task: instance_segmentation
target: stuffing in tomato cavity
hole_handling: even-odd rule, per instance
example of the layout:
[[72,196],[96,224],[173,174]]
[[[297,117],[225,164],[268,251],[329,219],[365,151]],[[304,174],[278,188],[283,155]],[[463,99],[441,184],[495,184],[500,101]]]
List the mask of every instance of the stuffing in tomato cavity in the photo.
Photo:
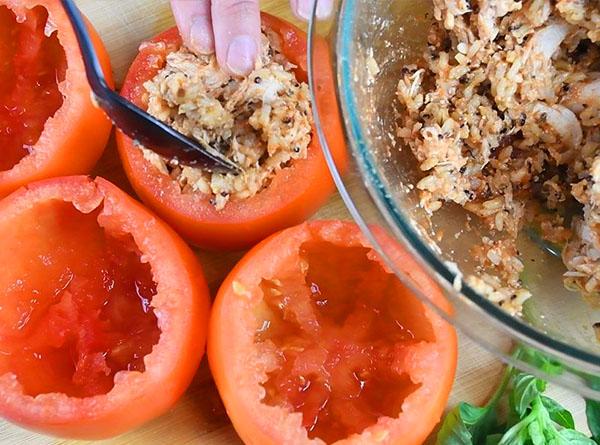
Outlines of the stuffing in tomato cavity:
[[223,174],[206,172],[198,168],[180,165],[176,160],[167,160],[142,147],[144,157],[163,173],[171,176],[180,186],[183,193],[205,193],[217,209],[223,209],[229,200],[242,200],[254,196],[266,187],[275,174],[295,159],[305,159],[311,139],[312,119],[307,85],[298,81],[293,71],[295,67],[282,54],[280,37],[274,32],[263,29],[261,55],[254,71],[246,78],[230,76],[219,68],[215,56],[198,56],[183,47],[167,55],[165,65],[154,78],[144,84],[148,112],[184,134],[218,150],[242,167],[243,172],[239,174]]
[[[263,279],[261,286],[264,296],[257,314],[258,328],[255,339],[261,353],[270,355],[269,368],[263,379],[264,395],[263,404],[283,407],[302,414],[302,423],[310,438],[332,443],[362,432],[383,417],[396,418],[400,415],[405,398],[419,389],[420,383],[415,383],[404,365],[404,358],[410,346],[436,341],[433,329],[416,297],[409,294],[394,275],[384,270],[369,248],[340,246],[324,241],[308,241],[300,246],[300,270],[271,279]],[[332,273],[332,264],[339,273]]]
[[101,208],[84,214],[71,203],[53,200],[32,208],[23,217],[36,223],[14,224],[8,247],[23,252],[15,257],[14,264],[0,272],[0,289],[6,289],[0,308],[0,376],[10,372],[16,376],[25,394],[33,396],[48,393],[60,393],[81,398],[108,393],[114,387],[114,375],[120,371],[145,371],[144,358],[159,340],[160,332],[152,306],[152,299],[156,290],[149,264],[143,262],[139,251],[131,235],[115,233],[101,225]]
[[40,138],[46,122],[63,104],[63,96],[59,87],[64,80],[67,66],[65,51],[59,41],[56,29],[48,18],[48,11],[42,6],[20,11],[18,16],[6,6],[0,5],[0,30],[9,37],[0,39],[0,148],[0,171],[10,170],[23,158],[32,152],[34,146]]

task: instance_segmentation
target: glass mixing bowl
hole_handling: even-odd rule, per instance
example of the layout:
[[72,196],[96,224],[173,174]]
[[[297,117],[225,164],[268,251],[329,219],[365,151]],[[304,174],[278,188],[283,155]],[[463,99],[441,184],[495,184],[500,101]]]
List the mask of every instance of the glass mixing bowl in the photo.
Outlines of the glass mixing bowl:
[[[565,289],[562,282],[563,265],[556,253],[544,248],[524,234],[519,247],[526,267],[523,277],[533,296],[525,305],[522,317],[512,316],[467,285],[460,279],[474,270],[475,262],[469,252],[487,230],[472,223],[472,229],[466,231],[468,215],[462,208],[443,208],[430,220],[421,207],[414,185],[418,180],[418,169],[410,149],[397,142],[394,132],[398,107],[395,93],[401,68],[421,56],[426,46],[426,35],[433,16],[431,0],[344,0],[335,2],[335,13],[330,20],[310,22],[309,67],[313,92],[327,80],[323,67],[333,65],[333,81],[337,89],[339,106],[351,156],[351,164],[344,172],[337,169],[328,150],[327,136],[320,124],[332,107],[332,103],[319,103],[318,95],[313,95],[316,125],[335,181],[349,211],[382,256],[386,259],[388,246],[378,242],[369,225],[383,226],[411,251],[442,287],[453,309],[435,308],[446,318],[485,349],[522,369],[576,391],[586,397],[600,399],[600,341],[592,326],[600,321],[600,311],[578,294]],[[396,270],[397,275],[424,301],[432,304],[410,277]],[[561,363],[561,371],[548,374],[545,359]],[[532,354],[514,354],[517,345],[527,348]]]

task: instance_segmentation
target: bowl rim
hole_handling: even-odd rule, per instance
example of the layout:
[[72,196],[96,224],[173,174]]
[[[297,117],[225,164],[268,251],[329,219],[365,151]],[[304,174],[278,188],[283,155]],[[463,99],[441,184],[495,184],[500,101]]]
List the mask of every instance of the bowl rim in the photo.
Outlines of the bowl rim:
[[[526,323],[517,317],[512,316],[477,292],[463,280],[460,292],[453,288],[453,283],[460,274],[450,269],[446,262],[435,254],[410,223],[410,219],[395,205],[382,180],[377,174],[376,165],[373,155],[368,148],[367,139],[361,123],[360,114],[354,89],[350,87],[353,81],[351,48],[354,43],[352,28],[358,10],[356,6],[357,0],[341,0],[341,11],[334,28],[336,56],[333,62],[336,91],[339,110],[343,118],[343,127],[354,159],[371,198],[374,202],[380,214],[420,262],[440,284],[457,298],[465,298],[515,339],[523,342],[559,358],[565,359],[568,365],[578,362],[585,368],[584,372],[600,372],[600,356],[552,337]],[[313,93],[315,89],[313,50],[316,31],[315,11],[313,11],[313,20],[310,21],[308,37],[308,54],[309,80],[315,125],[332,175],[340,194],[350,213],[379,253],[386,259],[385,250],[376,241],[345,185],[328,148],[326,137],[323,133],[319,117],[317,100]],[[447,314],[440,314],[460,328],[453,317]],[[423,302],[429,299],[416,289]],[[510,357],[504,356],[503,358],[510,362]],[[443,312],[439,307],[437,312]]]

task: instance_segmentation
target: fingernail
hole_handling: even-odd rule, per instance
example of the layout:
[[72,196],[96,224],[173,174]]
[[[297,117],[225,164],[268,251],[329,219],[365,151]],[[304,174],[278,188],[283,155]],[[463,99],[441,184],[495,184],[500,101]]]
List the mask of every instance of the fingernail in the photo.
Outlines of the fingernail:
[[246,75],[253,70],[258,53],[258,48],[255,40],[247,35],[242,35],[240,36],[236,36],[230,43],[227,54],[227,66],[232,73],[239,75]]
[[[297,13],[298,17],[307,21],[311,19],[315,0],[298,0],[297,5]],[[317,2],[316,17],[319,19],[324,19],[329,18],[332,12],[333,5],[331,0],[316,0]]]
[[190,41],[191,49],[200,54],[210,54],[214,52],[214,40],[211,33],[209,24],[207,27],[206,18],[194,18],[192,21],[192,25],[190,29]]
[[297,9],[297,15],[302,19],[306,20],[306,21],[310,20],[310,19],[312,15],[312,10],[313,2],[309,0],[298,0]]
[[318,19],[328,19],[331,15],[333,11],[333,4],[331,0],[318,0],[316,15]]

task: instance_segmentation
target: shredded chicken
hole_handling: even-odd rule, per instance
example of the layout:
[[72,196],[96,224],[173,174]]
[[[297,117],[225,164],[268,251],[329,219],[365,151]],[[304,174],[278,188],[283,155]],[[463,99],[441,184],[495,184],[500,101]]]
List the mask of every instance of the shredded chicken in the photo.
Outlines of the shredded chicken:
[[228,174],[210,173],[198,168],[180,165],[176,160],[167,160],[143,148],[145,158],[164,174],[168,174],[179,183],[184,193],[202,193],[210,196],[216,209],[223,209],[230,200],[243,200],[256,195],[267,186],[274,175],[293,160],[306,158],[311,136],[312,119],[307,84],[298,82],[293,71],[294,66],[282,54],[279,36],[263,30],[261,56],[254,71],[246,78],[232,77],[220,69],[214,56],[197,56],[184,47],[167,55],[166,64],[154,78],[144,84],[148,97],[148,112],[188,136],[216,148],[243,168],[242,174]]
[[[405,111],[401,117],[398,134],[410,148],[419,162],[423,175],[417,185],[423,208],[432,213],[451,202],[461,205],[488,224],[496,241],[485,239],[475,253],[480,260],[479,275],[465,280],[511,313],[518,313],[529,294],[519,281],[523,266],[516,248],[517,235],[524,224],[537,224],[543,237],[564,247],[563,258],[566,266],[565,283],[596,299],[600,294],[600,49],[596,44],[600,39],[600,3],[590,0],[434,0],[434,23],[428,36],[429,46],[421,62],[404,68],[398,87],[398,97]],[[565,210],[576,200],[583,208],[571,225],[566,226]]]

